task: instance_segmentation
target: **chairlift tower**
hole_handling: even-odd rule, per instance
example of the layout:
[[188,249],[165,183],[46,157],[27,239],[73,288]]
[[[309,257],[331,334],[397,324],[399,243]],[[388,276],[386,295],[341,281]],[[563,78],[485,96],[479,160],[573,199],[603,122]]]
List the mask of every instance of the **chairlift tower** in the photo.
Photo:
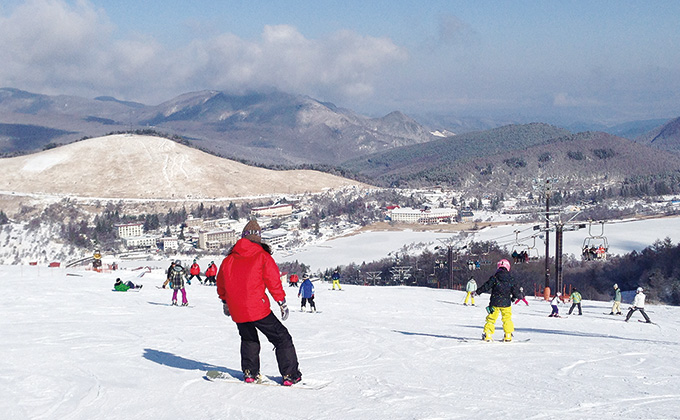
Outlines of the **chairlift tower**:
[[381,272],[379,271],[368,271],[370,272],[366,272],[367,278],[368,281],[372,280],[373,282],[373,286],[377,285],[376,284],[376,280],[380,279],[380,276]]
[[405,281],[409,279],[411,276],[410,272],[412,268],[411,266],[397,266],[390,268],[390,270],[391,274],[392,272],[393,278],[396,277],[401,285],[403,285]]
[[[546,179],[545,184],[545,196],[546,202],[545,219],[545,289],[549,290],[550,282],[550,274],[549,247],[550,243],[549,239],[550,221],[549,214],[550,216],[550,197],[552,189],[551,179]],[[545,293],[549,294],[549,291]]]
[[[454,252],[453,250],[456,244],[461,242],[453,238],[449,238],[445,240],[437,239],[446,246],[447,252],[447,256],[448,288],[453,290],[454,271],[453,264],[454,260],[453,258]],[[460,248],[461,250],[467,248],[467,245]]]

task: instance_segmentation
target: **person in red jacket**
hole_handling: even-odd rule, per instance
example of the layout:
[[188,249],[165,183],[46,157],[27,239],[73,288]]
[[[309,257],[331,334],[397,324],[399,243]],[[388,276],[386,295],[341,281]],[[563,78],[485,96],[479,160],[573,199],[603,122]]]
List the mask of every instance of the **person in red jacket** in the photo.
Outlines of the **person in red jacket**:
[[291,274],[289,278],[289,286],[292,287],[297,287],[297,286],[299,283],[299,276],[296,274]]
[[215,285],[216,283],[216,277],[218,269],[214,262],[215,261],[211,261],[208,267],[205,272],[206,277],[205,282],[206,285]]
[[241,365],[245,381],[249,383],[258,381],[260,377],[260,343],[257,330],[263,333],[274,346],[279,371],[283,378],[283,385],[289,386],[301,381],[297,356],[291,335],[278,318],[272,313],[266,289],[280,306],[282,320],[286,320],[289,313],[278,267],[272,257],[270,247],[261,242],[261,229],[255,220],[250,220],[244,228],[241,239],[237,241],[221,264],[217,277],[217,293],[223,304],[223,310],[226,316],[230,316],[237,326],[241,340]]
[[190,276],[188,279],[188,284],[191,284],[191,280],[195,277],[197,277],[200,284],[201,283],[202,285],[202,280],[200,276],[200,267],[197,263],[197,262],[196,258],[195,260],[194,258],[193,263],[190,267]]

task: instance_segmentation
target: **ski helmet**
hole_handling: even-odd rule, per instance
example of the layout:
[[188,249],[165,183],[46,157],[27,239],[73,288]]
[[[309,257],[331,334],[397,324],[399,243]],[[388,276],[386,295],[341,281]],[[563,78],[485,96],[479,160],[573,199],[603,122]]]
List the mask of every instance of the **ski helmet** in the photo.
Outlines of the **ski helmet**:
[[506,269],[508,271],[510,271],[511,266],[509,261],[506,259],[501,259],[497,264],[497,268],[499,269],[502,267]]
[[642,287],[638,287],[637,289],[637,293],[643,292],[643,288]]
[[613,288],[616,289],[618,289],[618,284],[614,284]]

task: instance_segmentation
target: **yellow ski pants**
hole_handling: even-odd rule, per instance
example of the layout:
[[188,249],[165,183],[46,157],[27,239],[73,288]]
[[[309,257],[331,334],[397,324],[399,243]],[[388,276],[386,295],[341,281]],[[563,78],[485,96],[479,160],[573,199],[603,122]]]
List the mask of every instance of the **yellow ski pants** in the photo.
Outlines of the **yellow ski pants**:
[[502,319],[503,329],[506,334],[513,333],[514,331],[514,325],[511,318],[512,314],[511,307],[493,307],[493,312],[487,315],[485,324],[484,329],[484,333],[488,336],[492,336],[495,331],[495,324],[500,314]]
[[471,300],[471,304],[474,305],[475,301],[474,302],[474,297],[472,294],[472,292],[467,292],[467,294],[465,298],[464,303],[466,305],[468,304],[468,300]]

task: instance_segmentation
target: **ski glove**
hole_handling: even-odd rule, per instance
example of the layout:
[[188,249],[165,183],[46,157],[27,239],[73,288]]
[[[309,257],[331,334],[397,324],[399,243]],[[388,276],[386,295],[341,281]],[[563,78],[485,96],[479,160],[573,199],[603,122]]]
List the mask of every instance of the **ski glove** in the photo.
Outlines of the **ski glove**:
[[223,301],[223,310],[224,314],[228,317],[230,317],[230,313],[229,308],[226,302]]
[[486,306],[486,310],[488,314],[492,314],[494,311],[494,307],[492,306],[488,306],[487,308]]
[[281,317],[284,321],[288,318],[289,314],[289,310],[285,299],[284,297],[284,300],[277,302],[279,304],[281,312]]

